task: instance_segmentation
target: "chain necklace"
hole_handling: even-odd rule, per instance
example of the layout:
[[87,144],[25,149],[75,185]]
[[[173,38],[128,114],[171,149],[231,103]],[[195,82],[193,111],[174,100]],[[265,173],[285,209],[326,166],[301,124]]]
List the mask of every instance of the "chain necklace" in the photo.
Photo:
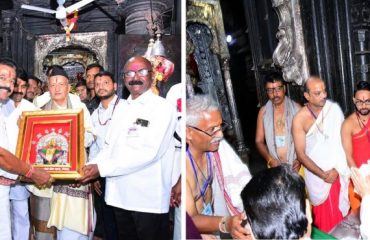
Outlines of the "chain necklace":
[[114,113],[116,107],[120,99],[117,95],[117,98],[114,104],[113,109],[111,115],[107,120],[102,123],[100,119],[100,115],[99,108],[98,109],[98,121],[101,126],[105,126],[108,122],[109,121],[111,120]]
[[[369,130],[367,126],[368,125],[364,125],[366,124],[361,120],[359,115],[357,111],[356,113],[356,115],[358,122],[360,129],[361,127],[361,132],[365,129],[368,141],[370,142],[370,135]],[[368,120],[369,122],[369,119]]]

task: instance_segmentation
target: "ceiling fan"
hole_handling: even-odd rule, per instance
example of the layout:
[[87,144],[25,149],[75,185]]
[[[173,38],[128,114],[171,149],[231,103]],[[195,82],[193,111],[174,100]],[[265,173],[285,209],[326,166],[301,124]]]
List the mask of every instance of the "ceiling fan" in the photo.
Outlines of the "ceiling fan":
[[55,14],[56,19],[60,20],[61,24],[65,27],[67,22],[66,20],[67,16],[75,11],[95,0],[82,0],[70,6],[66,7],[62,6],[65,2],[65,0],[57,0],[58,5],[59,5],[56,10],[49,9],[30,5],[22,4],[20,8],[25,9],[37,11],[46,13]]

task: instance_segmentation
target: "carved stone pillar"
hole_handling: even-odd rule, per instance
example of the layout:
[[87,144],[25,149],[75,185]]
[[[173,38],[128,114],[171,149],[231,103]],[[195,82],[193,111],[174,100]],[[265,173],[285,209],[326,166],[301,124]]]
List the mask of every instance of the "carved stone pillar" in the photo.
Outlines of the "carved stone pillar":
[[160,14],[165,10],[170,8],[173,6],[173,2],[169,0],[125,0],[125,1],[119,1],[118,14],[125,19],[125,34],[145,34],[154,35],[155,31],[160,32],[163,28],[163,20]]
[[230,106],[231,119],[233,124],[234,129],[235,127],[236,143],[236,147],[238,152],[241,156],[244,161],[249,162],[248,151],[248,150],[245,145],[244,141],[244,137],[243,137],[241,124],[236,105],[233,87],[230,75],[229,58],[225,58],[222,62],[222,68],[224,75],[225,86],[229,104]]
[[187,41],[191,41],[194,46],[194,58],[197,65],[199,76],[199,80],[196,86],[201,88],[203,92],[209,94],[214,97],[220,105],[223,119],[227,122],[231,122],[233,126],[232,131],[232,138],[235,142],[234,146],[244,161],[248,163],[247,148],[245,145],[243,134],[236,106],[234,94],[229,69],[229,61],[230,56],[226,40],[225,32],[223,26],[223,21],[221,8],[219,0],[212,1],[206,0],[187,0]]
[[273,61],[276,66],[280,67],[283,73],[283,77],[285,81],[295,83],[301,85],[306,81],[309,76],[309,68],[305,49],[300,10],[300,4],[299,0],[272,0],[272,4],[276,11],[279,19],[279,30],[276,35],[279,42],[273,54]]
[[11,37],[13,28],[12,24],[14,20],[14,17],[8,16],[7,17],[4,13],[2,16],[3,16],[1,22],[1,31],[2,39],[1,52],[3,56],[12,57],[12,52],[11,41],[12,43]]
[[369,75],[370,55],[370,20],[369,16],[370,12],[370,2],[363,0],[354,0],[351,9],[351,13],[353,28],[354,37],[355,41],[354,45],[355,61],[355,81],[361,81],[359,80],[369,81],[370,73]]

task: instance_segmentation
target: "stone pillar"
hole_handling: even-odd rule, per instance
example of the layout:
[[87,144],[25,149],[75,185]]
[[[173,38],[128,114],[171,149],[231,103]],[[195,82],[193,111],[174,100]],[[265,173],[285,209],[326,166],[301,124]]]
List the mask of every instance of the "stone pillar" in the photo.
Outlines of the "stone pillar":
[[1,55],[4,56],[11,57],[12,55],[12,50],[11,41],[12,43],[11,37],[13,28],[12,24],[14,20],[14,17],[6,16],[6,14],[2,14],[1,23],[1,34],[2,38],[1,51]]
[[354,43],[354,47],[355,77],[355,81],[354,86],[359,80],[369,81],[370,73],[369,69],[370,65],[370,20],[369,16],[370,12],[370,2],[363,0],[354,0],[351,5],[351,22],[353,27]]
[[222,68],[224,75],[225,86],[230,108],[231,118],[234,130],[236,137],[236,148],[238,153],[245,163],[249,164],[248,149],[245,144],[240,120],[237,109],[234,93],[233,87],[230,74],[229,60],[230,59],[226,58],[222,60]]
[[173,2],[169,0],[127,0],[119,2],[118,13],[121,17],[125,19],[125,34],[135,34],[154,35],[155,32],[160,33],[163,28],[163,22],[161,14],[165,10],[173,7]]

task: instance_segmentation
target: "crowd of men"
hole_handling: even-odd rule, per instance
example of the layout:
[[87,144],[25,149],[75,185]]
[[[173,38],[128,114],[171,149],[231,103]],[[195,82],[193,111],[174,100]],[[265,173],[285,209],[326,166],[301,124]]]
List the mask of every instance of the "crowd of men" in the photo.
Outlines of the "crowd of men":
[[[52,66],[47,72],[47,91],[43,93],[41,81],[34,76],[30,77],[10,59],[0,59],[0,204],[0,239],[29,239],[31,233],[35,239],[92,239],[95,229],[106,239],[170,239],[169,207],[176,207],[174,240],[180,238],[179,230],[181,199],[181,97],[181,84],[176,85],[170,90],[166,99],[156,95],[151,89],[153,83],[151,62],[144,57],[136,56],[129,59],[123,67],[123,79],[116,79],[113,74],[96,63],[86,67],[85,80],[81,80],[75,85],[78,95],[72,94],[69,76],[61,66]],[[363,81],[358,82],[353,96],[354,112],[345,119],[339,104],[327,99],[325,82],[317,76],[312,76],[305,82],[303,95],[307,102],[302,106],[286,96],[286,86],[281,75],[275,73],[266,77],[265,88],[269,101],[260,110],[257,120],[256,146],[269,168],[252,177],[249,170],[223,136],[223,131],[227,128],[216,100],[205,94],[186,99],[186,151],[185,165],[187,238],[231,238],[240,239],[263,238],[301,238],[310,236],[310,224],[325,232],[329,232],[349,214],[361,216],[361,234],[368,236],[369,223],[364,216],[369,212],[370,177],[364,177],[358,169],[368,164],[370,157],[370,83]],[[84,114],[84,129],[85,165],[82,169],[83,175],[70,185],[53,180],[48,172],[30,165],[15,157],[20,117],[24,111],[55,111],[79,108]],[[118,80],[123,82],[130,94],[125,101],[116,94]],[[34,184],[20,182],[26,178]]]
[[[266,162],[269,169],[251,178],[248,169],[223,139],[223,123],[220,110],[213,98],[205,95],[187,99],[186,126],[186,137],[187,149],[186,168],[187,176],[186,183],[187,233],[189,238],[231,237],[239,239],[261,238],[302,238],[310,232],[310,221],[303,220],[302,213],[308,212],[313,215],[313,225],[322,231],[328,233],[332,230],[349,214],[358,215],[362,196],[369,194],[370,176],[357,181],[365,185],[355,193],[350,177],[359,179],[356,169],[367,163],[370,158],[370,83],[365,81],[358,82],[353,97],[355,111],[345,119],[340,106],[327,98],[325,82],[317,76],[312,76],[305,81],[303,94],[306,102],[303,106],[286,96],[287,87],[281,75],[276,73],[266,76],[265,86],[268,102],[259,110],[255,140],[257,149]],[[370,223],[361,218],[361,230]],[[289,178],[293,186],[280,186],[282,182],[287,182]],[[303,176],[302,180],[290,175],[299,173]],[[309,203],[307,212],[305,202],[306,192]],[[288,219],[287,212],[297,215]],[[363,206],[364,211],[368,211],[369,206]],[[271,219],[282,222],[274,224]],[[349,168],[354,168],[352,175]],[[291,170],[285,170],[289,165]],[[276,190],[277,185],[282,189]],[[302,189],[302,183],[306,190]]]
[[[129,59],[123,67],[123,79],[116,79],[113,74],[105,70],[99,64],[92,64],[86,67],[86,80],[79,81],[75,87],[78,95],[72,94],[70,80],[62,66],[51,66],[47,72],[47,92],[42,92],[42,84],[37,77],[28,77],[26,72],[10,59],[4,58],[0,59],[0,199],[2,206],[0,212],[0,239],[29,239],[31,234],[34,239],[93,239],[95,224],[99,229],[100,237],[107,239],[170,239],[169,208],[181,206],[180,159],[176,153],[181,146],[181,133],[174,134],[179,123],[178,113],[181,109],[181,90],[173,91],[172,97],[168,100],[154,94],[151,90],[153,80],[151,62],[144,57],[136,56]],[[19,128],[19,119],[23,111],[54,111],[80,108],[84,117],[84,129],[85,165],[82,169],[82,176],[74,182],[65,183],[54,180],[49,173],[41,169],[27,164],[14,156]],[[126,100],[116,95],[117,81],[123,81],[130,94]],[[17,180],[29,178],[32,184]],[[176,231],[180,231],[179,222],[175,221]]]

